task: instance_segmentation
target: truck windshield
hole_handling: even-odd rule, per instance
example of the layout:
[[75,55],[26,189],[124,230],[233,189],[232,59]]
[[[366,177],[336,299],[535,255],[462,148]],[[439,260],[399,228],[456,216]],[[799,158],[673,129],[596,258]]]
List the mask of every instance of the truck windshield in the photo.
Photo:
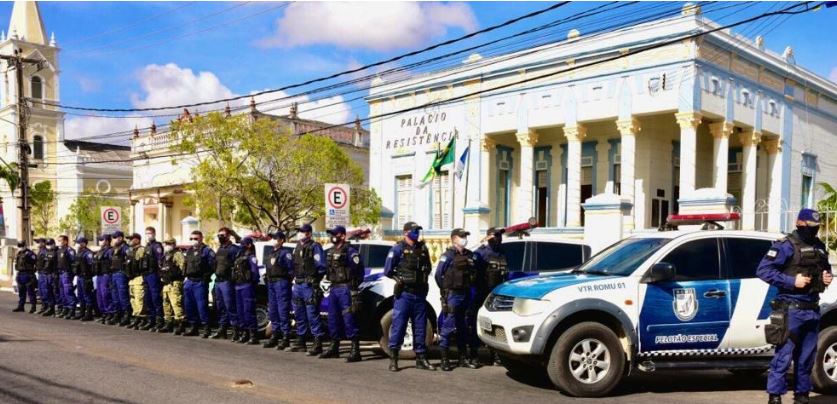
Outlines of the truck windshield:
[[593,274],[627,276],[634,272],[645,260],[662,246],[671,240],[667,238],[628,238],[614,244],[596,255],[575,271]]

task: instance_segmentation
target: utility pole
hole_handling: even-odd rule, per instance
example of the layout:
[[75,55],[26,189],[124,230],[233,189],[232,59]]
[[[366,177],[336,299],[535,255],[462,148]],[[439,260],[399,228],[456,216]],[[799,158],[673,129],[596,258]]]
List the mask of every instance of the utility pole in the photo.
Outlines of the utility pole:
[[23,69],[25,64],[33,64],[41,68],[43,61],[37,59],[23,58],[21,49],[16,49],[13,55],[0,55],[0,59],[6,60],[10,66],[16,70],[18,126],[18,134],[20,201],[19,206],[21,213],[21,229],[20,227],[21,238],[28,246],[31,242],[30,204],[29,199],[29,147],[26,132],[29,116],[29,112],[24,93]]

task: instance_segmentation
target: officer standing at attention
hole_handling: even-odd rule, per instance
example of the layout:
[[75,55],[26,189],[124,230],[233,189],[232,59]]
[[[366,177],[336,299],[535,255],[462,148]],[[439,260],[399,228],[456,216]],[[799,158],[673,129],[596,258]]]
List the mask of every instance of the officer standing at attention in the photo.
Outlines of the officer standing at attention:
[[[286,350],[290,345],[290,337],[291,327],[290,318],[293,272],[293,260],[291,252],[285,251],[282,247],[286,239],[285,233],[278,231],[272,235],[274,243],[266,268],[264,277],[268,292],[268,311],[272,332],[270,339],[262,347],[271,348],[275,347],[279,350]],[[281,344],[279,340],[281,331]]]
[[57,303],[57,290],[56,286],[58,282],[57,269],[57,250],[53,239],[44,239],[45,247],[43,255],[39,255],[39,262],[42,262],[41,266],[43,269],[45,276],[44,288],[41,292],[42,300],[45,302],[47,309],[41,314],[46,317],[56,315],[55,307]]
[[145,287],[145,294],[144,305],[148,313],[148,323],[140,329],[144,330],[156,331],[165,327],[163,316],[162,287],[159,272],[163,259],[163,247],[161,243],[156,240],[156,228],[148,226],[145,230],[146,241],[145,252],[143,263],[143,276]]
[[215,264],[215,253],[208,246],[203,243],[203,235],[201,231],[196,230],[191,233],[189,240],[191,245],[185,255],[186,264],[184,274],[186,278],[184,285],[184,307],[187,319],[191,327],[189,331],[182,334],[184,336],[199,336],[199,327],[203,328],[202,338],[208,338],[211,332],[208,309],[208,286]]
[[306,336],[309,330],[314,337],[314,344],[307,354],[311,356],[319,355],[322,351],[322,338],[324,334],[320,318],[320,282],[325,272],[325,263],[321,245],[312,239],[312,227],[307,223],[297,228],[298,233],[298,241],[293,253],[294,273],[294,284],[292,289],[293,303],[298,339],[289,350],[293,352],[306,351]]
[[37,314],[46,315],[43,313],[47,312],[54,301],[54,297],[51,293],[52,287],[51,275],[48,271],[49,269],[47,263],[46,255],[47,251],[46,242],[45,238],[36,238],[34,241],[38,247],[36,255],[36,262],[35,267],[37,272],[38,280],[37,288],[41,301],[41,308],[35,313]]
[[84,237],[79,236],[75,241],[78,247],[77,256],[74,262],[74,271],[77,277],[78,293],[78,299],[80,303],[81,313],[81,321],[92,321],[94,317],[94,307],[95,303],[94,296],[94,283],[93,278],[95,275],[95,263],[93,254],[91,250],[87,248],[88,240]]
[[124,233],[121,231],[114,231],[113,236],[114,246],[112,250],[111,263],[112,300],[114,303],[116,313],[113,323],[123,327],[130,325],[132,318],[129,287],[130,272],[127,265],[128,253],[130,248],[124,239]]
[[75,252],[69,245],[69,238],[65,235],[60,235],[58,238],[59,245],[57,253],[57,268],[60,275],[60,289],[59,301],[62,306],[62,313],[57,317],[68,319],[75,319],[76,313],[76,306],[78,302],[76,298],[74,280],[75,276],[73,269],[75,258]]
[[162,290],[162,305],[165,324],[158,328],[157,332],[164,333],[169,333],[173,332],[177,335],[181,335],[184,331],[182,299],[183,279],[183,269],[185,265],[185,259],[183,253],[176,249],[176,241],[173,237],[164,241],[164,258],[159,270],[159,276],[163,285]]
[[467,247],[467,237],[471,234],[460,227],[451,231],[451,241],[453,245],[446,250],[440,258],[435,274],[435,279],[441,291],[442,316],[440,322],[441,370],[450,372],[453,368],[450,363],[448,352],[452,335],[456,332],[459,358],[459,366],[475,369],[479,366],[478,356],[469,354],[466,346],[470,345],[473,354],[477,353],[478,346],[473,340],[473,331],[470,323],[466,318],[467,312],[472,309],[472,289],[475,285],[476,279],[476,267],[473,254]]
[[36,312],[36,297],[35,286],[37,282],[35,274],[35,266],[37,259],[35,253],[28,248],[25,241],[21,240],[17,245],[18,248],[15,259],[16,282],[18,287],[19,297],[18,305],[12,312],[23,312],[27,295],[31,304],[30,314]]
[[235,291],[234,284],[231,280],[231,275],[236,258],[240,252],[240,247],[234,244],[230,238],[230,229],[223,227],[217,231],[217,238],[220,245],[215,254],[215,285],[213,293],[214,303],[218,317],[219,330],[210,337],[213,339],[226,339],[228,328],[233,327],[233,339],[239,339],[238,331]]
[[[468,320],[474,332],[476,332],[476,314],[490,292],[498,285],[508,280],[508,268],[506,255],[502,245],[502,233],[493,227],[487,230],[485,243],[474,251],[474,256],[477,267],[477,280],[475,297],[472,303],[472,309]],[[497,353],[494,349],[489,347],[490,356],[494,366],[500,365],[500,359]],[[475,333],[472,338],[478,344],[479,340]],[[472,352],[472,358],[478,358],[477,352]]]
[[128,270],[129,285],[130,291],[130,300],[132,311],[133,321],[127,328],[138,330],[146,325],[147,321],[145,307],[145,290],[143,272],[143,267],[146,252],[145,248],[141,243],[141,237],[138,233],[134,233],[129,237],[130,248],[127,253],[126,266]]
[[338,358],[341,338],[348,339],[352,342],[350,352],[347,362],[356,362],[361,360],[358,335],[359,331],[354,315],[360,311],[361,303],[357,289],[364,279],[364,269],[357,250],[349,244],[346,238],[346,228],[339,225],[327,231],[331,236],[332,247],[327,254],[327,278],[330,283],[328,302],[328,324],[331,340],[331,344],[328,350],[318,357],[323,358]]
[[771,324],[774,317],[784,317],[783,335],[789,333],[789,337],[776,343],[775,353],[770,365],[767,383],[770,404],[781,404],[781,396],[787,392],[786,373],[794,362],[794,404],[804,404],[809,402],[808,394],[812,390],[811,375],[816,354],[817,337],[819,322],[819,295],[833,280],[825,246],[817,237],[820,224],[820,214],[812,209],[802,209],[798,215],[795,231],[782,240],[775,242],[760,263],[757,272],[758,277],[780,290],[771,304],[774,311],[771,315]]
[[98,239],[100,246],[94,257],[97,278],[96,279],[96,300],[101,316],[100,323],[113,325],[116,320],[114,315],[115,309],[112,297],[111,272],[111,258],[113,250],[111,246],[111,235],[100,235]]
[[404,239],[392,247],[388,254],[385,264],[384,275],[396,281],[393,317],[389,337],[390,361],[388,369],[392,371],[398,371],[399,350],[403,343],[408,320],[412,321],[413,341],[413,349],[416,354],[416,368],[424,370],[436,370],[426,359],[426,298],[428,291],[428,279],[431,269],[429,251],[423,242],[419,240],[422,227],[413,222],[406,222],[403,227]]
[[256,316],[255,290],[259,280],[259,272],[253,240],[250,236],[243,238],[240,243],[240,250],[234,262],[234,267],[231,274],[231,279],[234,283],[235,291],[235,305],[237,312],[237,326],[234,333],[240,335],[238,339],[233,338],[233,342],[246,343],[250,345],[259,345],[259,340]]

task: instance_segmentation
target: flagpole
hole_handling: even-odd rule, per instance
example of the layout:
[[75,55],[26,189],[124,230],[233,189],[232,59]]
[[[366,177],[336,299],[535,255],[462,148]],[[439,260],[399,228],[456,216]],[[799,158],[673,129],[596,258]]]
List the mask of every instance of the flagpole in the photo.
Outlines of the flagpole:
[[[438,179],[438,184],[436,187],[438,190],[439,197],[438,200],[438,210],[440,219],[439,228],[443,227],[443,209],[444,205],[443,204],[444,198],[442,190],[441,175],[437,175],[434,179]],[[441,151],[441,144],[437,142],[437,157]],[[431,222],[433,219],[431,217]]]
[[[469,192],[468,188],[469,182],[470,160],[470,148],[472,144],[472,137],[469,137],[469,142],[467,147],[468,153],[466,157],[465,166],[464,168],[465,172],[465,193],[464,204],[463,208],[468,208],[468,198]],[[464,229],[466,220],[465,219],[465,215],[463,211],[462,226]]]

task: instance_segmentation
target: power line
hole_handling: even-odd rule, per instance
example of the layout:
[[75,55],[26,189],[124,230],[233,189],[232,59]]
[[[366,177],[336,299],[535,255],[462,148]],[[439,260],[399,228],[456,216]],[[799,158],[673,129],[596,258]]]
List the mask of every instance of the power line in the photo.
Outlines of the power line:
[[147,21],[154,19],[161,16],[170,14],[193,4],[185,2],[172,9],[163,11],[135,21],[131,24],[125,25],[112,29],[105,30],[89,36],[63,41],[63,45],[80,42],[107,35],[111,35],[115,33],[122,32],[141,25]]

